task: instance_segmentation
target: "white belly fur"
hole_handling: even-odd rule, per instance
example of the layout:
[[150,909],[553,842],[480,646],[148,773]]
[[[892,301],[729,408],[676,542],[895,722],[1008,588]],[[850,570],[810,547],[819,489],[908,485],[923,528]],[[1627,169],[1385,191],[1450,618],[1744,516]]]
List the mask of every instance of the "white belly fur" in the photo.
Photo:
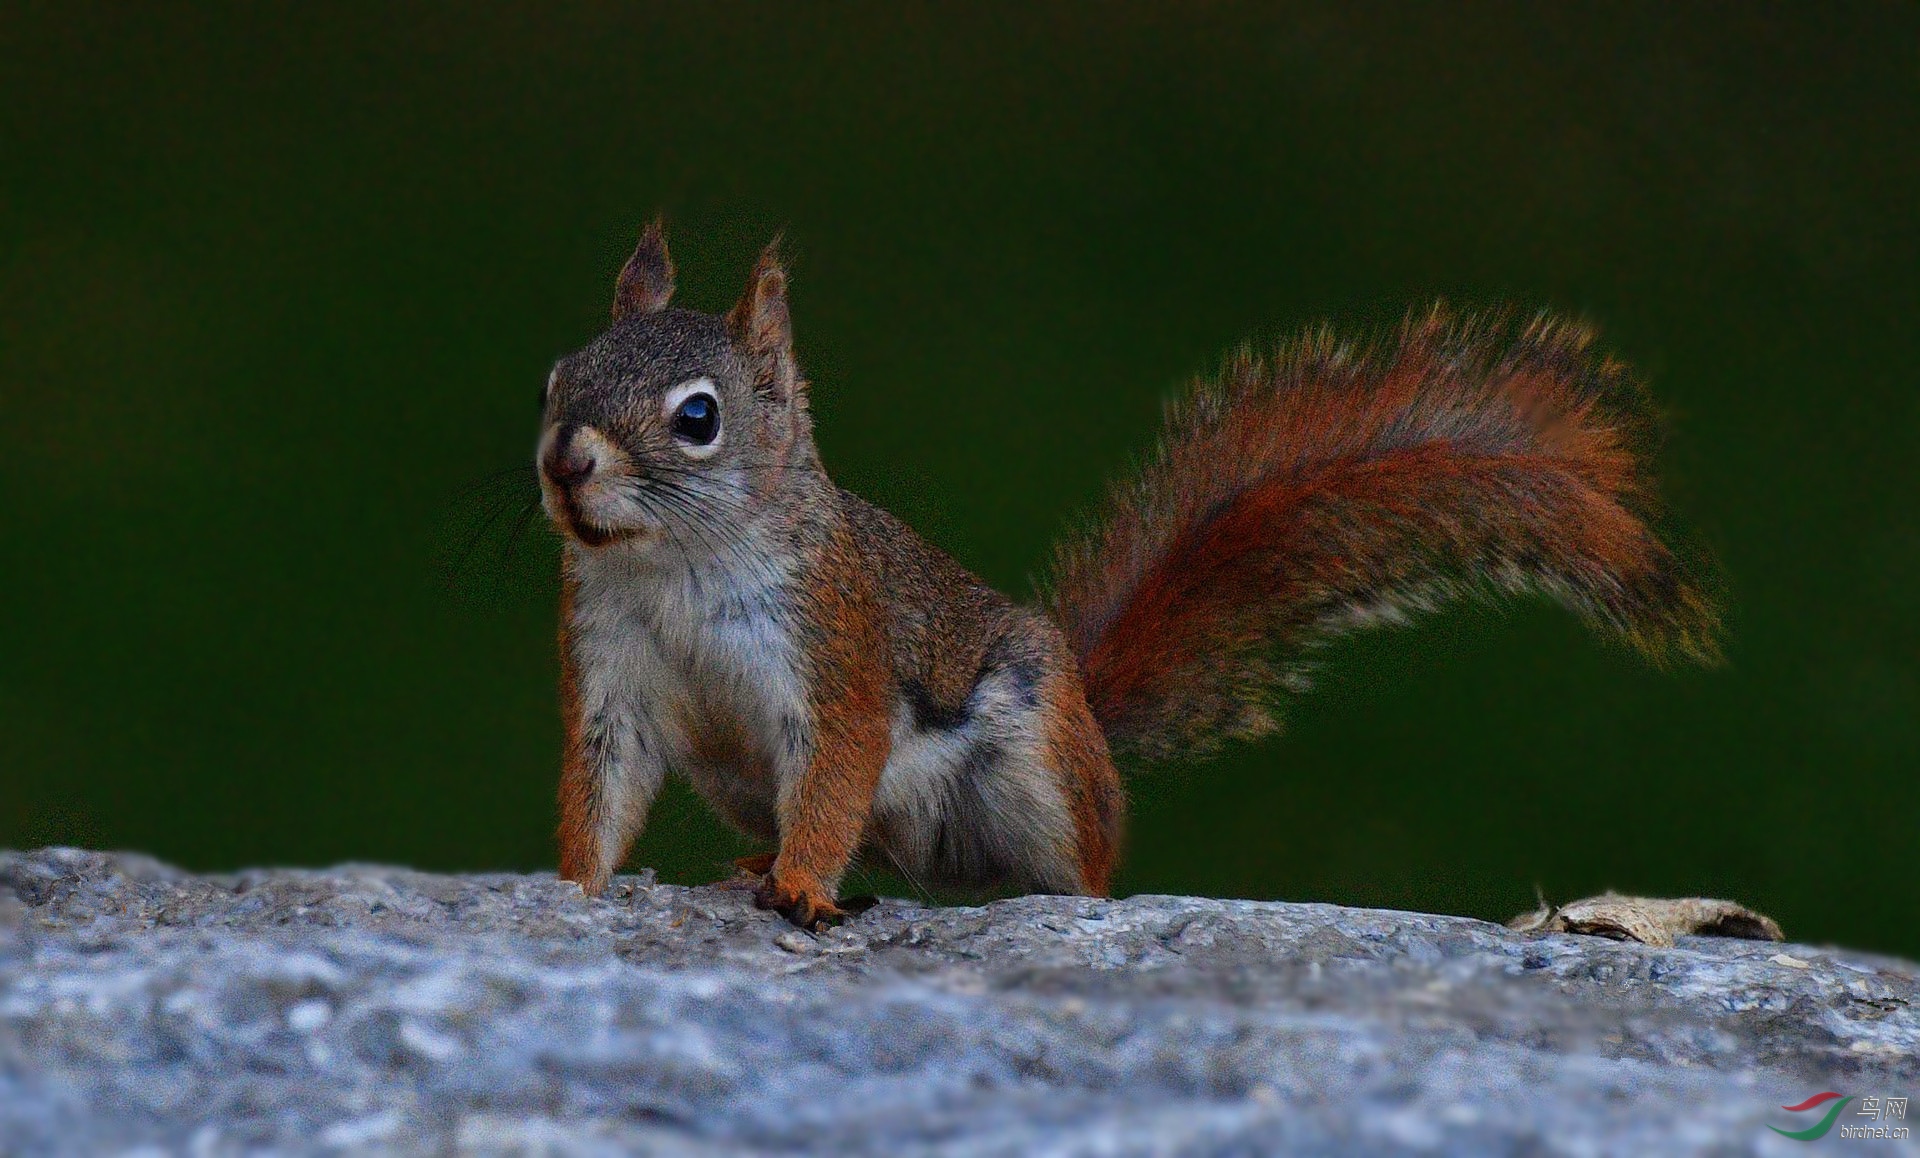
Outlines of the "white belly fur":
[[[633,746],[653,755],[655,785],[667,770],[680,774],[730,821],[756,834],[771,838],[780,783],[805,770],[795,766],[795,738],[804,739],[807,715],[797,656],[776,591],[783,572],[773,567],[758,570],[751,586],[715,571],[696,571],[682,564],[597,555],[577,562],[574,618],[583,710],[604,712],[610,726],[631,728]],[[695,729],[723,727],[765,756],[743,767],[715,767],[698,758]],[[638,777],[609,776],[607,788],[618,789],[616,781]],[[720,712],[729,717],[723,724],[709,718]]]

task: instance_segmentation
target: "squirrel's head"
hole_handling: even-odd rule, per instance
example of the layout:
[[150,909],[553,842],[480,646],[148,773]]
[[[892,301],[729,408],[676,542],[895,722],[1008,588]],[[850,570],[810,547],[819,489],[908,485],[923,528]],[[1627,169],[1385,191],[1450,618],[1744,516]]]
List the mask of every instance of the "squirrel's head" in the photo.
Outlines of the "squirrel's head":
[[677,542],[682,546],[725,538],[713,525],[746,522],[790,473],[812,464],[813,454],[805,391],[793,354],[787,297],[787,278],[773,244],[760,255],[740,301],[723,317],[670,307],[675,275],[658,219],[646,231],[618,278],[610,328],[584,347],[560,360],[547,379],[537,460],[545,510],[564,535],[591,549],[619,543]]

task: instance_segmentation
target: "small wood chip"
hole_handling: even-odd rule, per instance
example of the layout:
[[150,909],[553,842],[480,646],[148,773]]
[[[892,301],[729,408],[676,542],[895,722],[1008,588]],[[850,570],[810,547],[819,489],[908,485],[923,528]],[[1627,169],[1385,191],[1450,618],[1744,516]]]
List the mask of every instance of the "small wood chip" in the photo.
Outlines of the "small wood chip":
[[1556,907],[1543,903],[1538,910],[1512,918],[1506,926],[1519,932],[1560,932],[1602,936],[1620,940],[1629,940],[1657,947],[1672,947],[1677,935],[1707,935],[1771,941],[1785,940],[1779,925],[1770,918],[1731,901],[1705,898],[1668,899],[1625,896],[1612,892]]
[[789,930],[776,935],[773,939],[774,944],[787,952],[802,955],[817,952],[818,945],[814,938],[798,930]]

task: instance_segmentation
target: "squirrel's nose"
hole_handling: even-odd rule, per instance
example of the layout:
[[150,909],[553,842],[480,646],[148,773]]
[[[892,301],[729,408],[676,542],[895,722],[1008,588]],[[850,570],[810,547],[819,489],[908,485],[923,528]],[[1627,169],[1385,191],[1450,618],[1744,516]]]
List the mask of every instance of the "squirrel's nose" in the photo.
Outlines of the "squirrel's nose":
[[560,428],[556,433],[542,462],[543,470],[556,485],[569,488],[583,483],[593,475],[597,465],[595,457],[576,437],[580,427],[570,424]]

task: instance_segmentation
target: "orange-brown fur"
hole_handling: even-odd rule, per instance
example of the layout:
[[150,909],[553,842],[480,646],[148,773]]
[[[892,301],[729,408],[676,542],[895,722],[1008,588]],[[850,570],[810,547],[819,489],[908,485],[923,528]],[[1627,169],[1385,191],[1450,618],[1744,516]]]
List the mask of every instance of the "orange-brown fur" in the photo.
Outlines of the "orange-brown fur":
[[821,573],[807,597],[813,605],[809,619],[818,632],[807,658],[814,677],[812,703],[818,722],[813,752],[803,775],[780,800],[781,846],[770,871],[765,903],[804,925],[842,916],[834,902],[838,882],[857,848],[867,824],[871,801],[890,747],[885,696],[892,680],[885,666],[882,635],[869,576],[859,568],[842,541],[831,557],[836,566]]
[[1090,895],[1107,896],[1120,851],[1126,796],[1103,735],[1088,706],[1077,672],[1058,673],[1043,693],[1047,723],[1047,744],[1050,761],[1066,778],[1077,839],[1077,854],[1083,890]]
[[598,839],[598,784],[583,752],[577,663],[569,645],[569,626],[574,596],[574,583],[563,575],[561,584],[559,641],[560,703],[565,734],[559,792],[560,822],[558,840],[561,853],[560,874],[564,879],[579,881],[589,892],[597,892],[606,882],[597,879],[600,854]]
[[1274,691],[1301,680],[1306,650],[1341,628],[1346,612],[1420,610],[1449,594],[1541,589],[1649,653],[1712,658],[1718,618],[1700,583],[1648,526],[1654,493],[1642,452],[1648,425],[1638,386],[1619,364],[1592,356],[1586,330],[1542,319],[1514,333],[1496,322],[1459,321],[1438,310],[1408,322],[1393,344],[1357,352],[1318,334],[1266,361],[1241,354],[1219,384],[1201,384],[1169,420],[1161,451],[1128,491],[1116,491],[1105,524],[1061,550],[1050,603],[1083,658],[1090,703],[1110,740],[1149,757],[1204,753],[1223,739],[1272,729]]

